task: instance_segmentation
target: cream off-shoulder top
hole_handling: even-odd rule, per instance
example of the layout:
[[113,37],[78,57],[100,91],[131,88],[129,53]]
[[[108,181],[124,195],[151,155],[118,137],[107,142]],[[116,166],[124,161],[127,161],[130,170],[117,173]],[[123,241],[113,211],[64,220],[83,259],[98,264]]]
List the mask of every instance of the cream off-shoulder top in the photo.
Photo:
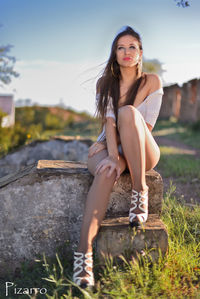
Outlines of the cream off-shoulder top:
[[[160,88],[148,95],[140,105],[135,108],[142,114],[142,115],[145,121],[145,122],[149,123],[152,127],[154,127],[157,119],[158,117],[162,102],[162,97],[164,93],[162,88]],[[116,119],[114,112],[112,98],[110,97],[109,96],[108,103],[105,117],[112,117],[115,121]],[[105,128],[105,123],[102,130],[102,131],[98,137],[96,142],[100,141],[104,141],[106,139]],[[99,99],[99,94],[97,94],[96,99],[97,102]]]

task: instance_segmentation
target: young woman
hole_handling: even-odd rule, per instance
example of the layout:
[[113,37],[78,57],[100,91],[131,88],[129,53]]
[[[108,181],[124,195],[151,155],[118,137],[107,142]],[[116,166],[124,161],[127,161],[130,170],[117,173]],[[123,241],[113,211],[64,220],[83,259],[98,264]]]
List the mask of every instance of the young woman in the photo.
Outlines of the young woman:
[[156,122],[160,110],[163,92],[161,81],[159,76],[142,72],[142,56],[143,52],[141,39],[138,33],[134,31],[131,27],[125,26],[117,34],[112,44],[111,53],[109,59],[102,76],[97,83],[97,110],[102,119],[102,131],[97,140],[89,149],[88,162],[88,169],[94,177],[94,179],[88,194],[82,224],[80,242],[76,252],[74,252],[74,268],[73,281],[83,288],[94,285],[92,250],[92,245],[105,214],[112,189],[114,184],[119,178],[121,174],[127,167],[130,173],[132,185],[132,191],[129,215],[130,226],[137,226],[146,221],[148,216],[148,188],[145,178],[145,172],[155,167],[160,158],[160,150],[153,137],[151,132]]

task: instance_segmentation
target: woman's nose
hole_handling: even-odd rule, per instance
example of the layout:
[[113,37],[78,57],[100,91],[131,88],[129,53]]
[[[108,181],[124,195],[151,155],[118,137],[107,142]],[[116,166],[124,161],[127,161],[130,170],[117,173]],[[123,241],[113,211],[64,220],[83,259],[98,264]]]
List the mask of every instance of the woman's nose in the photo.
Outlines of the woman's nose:
[[124,52],[125,54],[129,53],[129,48],[124,48]]

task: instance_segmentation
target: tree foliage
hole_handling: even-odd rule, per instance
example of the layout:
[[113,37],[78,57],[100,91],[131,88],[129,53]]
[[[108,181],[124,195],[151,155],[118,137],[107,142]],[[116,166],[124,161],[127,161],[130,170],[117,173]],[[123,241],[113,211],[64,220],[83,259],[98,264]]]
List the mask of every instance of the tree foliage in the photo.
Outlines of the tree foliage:
[[[65,120],[59,115],[55,115],[51,113],[48,107],[21,107],[16,109],[15,121],[16,120],[14,127],[0,127],[0,158],[7,154],[11,151],[16,149],[20,146],[28,143],[34,140],[38,139],[42,139],[41,136],[46,130],[52,130],[52,132],[59,130],[65,129],[72,126],[75,122],[73,115],[70,114],[68,118]],[[0,123],[5,114],[0,109]]]
[[0,46],[0,85],[2,85],[1,83],[5,84],[9,84],[11,82],[11,78],[14,77],[18,77],[19,75],[14,69],[14,65],[16,61],[15,57],[9,55],[9,53],[12,47],[11,45],[6,45],[8,46]]
[[144,59],[143,64],[143,71],[145,72],[152,73],[156,73],[162,77],[162,75],[165,71],[162,67],[162,63],[157,59]]
[[187,7],[191,6],[190,5],[189,1],[181,0],[174,0],[177,2],[177,6],[181,7],[182,5],[183,8]]

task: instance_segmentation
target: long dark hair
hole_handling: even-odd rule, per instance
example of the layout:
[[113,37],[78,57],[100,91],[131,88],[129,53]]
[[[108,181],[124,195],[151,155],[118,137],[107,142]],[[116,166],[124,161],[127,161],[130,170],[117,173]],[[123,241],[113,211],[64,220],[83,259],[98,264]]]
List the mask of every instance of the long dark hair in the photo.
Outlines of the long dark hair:
[[[113,103],[114,111],[116,118],[116,124],[118,119],[118,103],[120,96],[120,91],[119,82],[121,77],[120,68],[118,63],[116,59],[116,55],[117,43],[120,37],[127,35],[131,35],[138,40],[140,50],[142,50],[142,43],[140,35],[130,27],[126,26],[123,30],[118,33],[114,39],[112,44],[110,56],[106,66],[101,77],[97,82],[96,91],[98,95],[97,110],[97,116],[101,117],[102,121],[102,127],[105,122],[106,107],[107,107],[109,95],[113,99]],[[137,79],[129,89],[127,93],[126,98],[125,105],[133,105],[137,94],[138,89],[142,80],[143,75],[142,72],[142,62],[137,64]]]

